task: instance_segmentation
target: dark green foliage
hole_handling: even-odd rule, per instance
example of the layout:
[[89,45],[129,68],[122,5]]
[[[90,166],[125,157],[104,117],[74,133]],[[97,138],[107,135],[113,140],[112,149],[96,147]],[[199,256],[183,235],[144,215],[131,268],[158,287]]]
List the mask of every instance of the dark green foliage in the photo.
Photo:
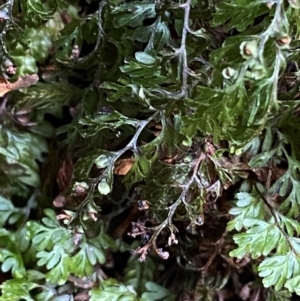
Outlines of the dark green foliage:
[[[2,86],[0,112],[0,254],[1,270],[8,277],[2,281],[0,300],[114,300],[119,301],[224,300],[224,295],[245,300],[289,300],[293,293],[300,295],[300,243],[299,204],[300,200],[299,87],[299,1],[230,0],[218,1],[140,1],[14,0],[0,3],[0,43]],[[40,80],[34,85],[27,81],[28,74],[38,74]]]

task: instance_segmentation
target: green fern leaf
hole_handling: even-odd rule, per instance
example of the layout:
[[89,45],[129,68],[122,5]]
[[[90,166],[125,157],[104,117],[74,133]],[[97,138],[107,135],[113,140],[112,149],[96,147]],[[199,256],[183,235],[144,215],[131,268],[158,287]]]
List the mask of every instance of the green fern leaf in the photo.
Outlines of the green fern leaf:
[[[11,271],[14,277],[19,278],[23,278],[26,272],[21,251],[24,247],[18,233],[12,233],[4,229],[0,229],[0,237],[1,241],[0,246],[1,246],[0,251],[0,262],[2,262],[1,268],[3,272]],[[25,233],[21,233],[22,235]]]
[[265,206],[263,202],[260,198],[256,193],[240,192],[236,194],[236,203],[237,207],[234,207],[230,209],[229,213],[237,217],[228,222],[227,229],[230,231],[234,229],[239,231],[243,228],[247,228],[246,224],[248,219],[264,219],[265,213]]
[[29,292],[35,288],[39,287],[39,285],[35,284],[23,279],[10,279],[12,280],[8,280],[1,284],[1,289],[2,293],[0,297],[0,301],[18,301],[20,300],[35,301],[31,296]]
[[142,301],[141,299],[137,297],[136,293],[128,288],[128,287],[114,279],[109,279],[101,283],[101,285],[97,288],[93,288],[89,293],[90,297],[90,301],[97,301],[101,300],[106,301]]
[[152,282],[147,282],[145,286],[146,286],[146,291],[142,294],[142,298],[145,300],[150,301],[175,301],[175,297],[165,288],[161,286],[156,283]]
[[[287,280],[291,279],[292,277],[299,276],[300,272],[300,257],[291,251],[284,255],[273,256],[269,258],[267,258],[258,266],[259,276],[263,277],[263,284],[267,287],[274,285],[275,290],[279,290],[286,285]],[[293,282],[291,282],[287,285],[292,292],[293,286],[292,287]]]
[[253,1],[250,3],[246,0],[234,0],[229,2],[224,2],[218,3],[216,8],[216,12],[213,16],[213,23],[216,27],[216,25],[224,24],[228,21],[226,27],[230,29],[235,28],[240,31],[245,30],[248,26],[252,24],[254,19],[259,16],[263,14],[268,12],[268,8],[262,5],[261,1]]
[[58,245],[63,248],[69,252],[73,251],[75,246],[72,241],[72,234],[71,230],[66,229],[60,225],[56,218],[55,212],[49,209],[44,211],[46,216],[42,220],[42,224],[32,221],[28,222],[28,232],[31,239],[32,237],[32,241],[36,246],[37,250],[41,251],[44,250],[51,249]]
[[270,288],[268,292],[267,298],[266,301],[283,301],[290,300],[291,296],[291,293],[287,290],[282,290],[278,292],[271,288]]
[[274,223],[270,223],[257,219],[252,219],[254,220],[247,219],[247,226],[251,227],[244,233],[237,234],[233,236],[235,243],[240,247],[230,252],[230,256],[241,258],[245,256],[250,253],[253,258],[257,258],[262,255],[267,256],[272,250],[276,248],[278,243],[281,242],[281,249],[284,245],[284,249],[288,250],[288,246],[282,237],[282,233]]

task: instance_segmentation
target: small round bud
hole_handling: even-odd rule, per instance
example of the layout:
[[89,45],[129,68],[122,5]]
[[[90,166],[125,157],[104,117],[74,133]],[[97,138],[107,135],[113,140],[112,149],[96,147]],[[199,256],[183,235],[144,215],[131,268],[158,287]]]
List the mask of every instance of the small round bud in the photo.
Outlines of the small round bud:
[[240,52],[243,58],[248,59],[251,57],[256,56],[258,51],[258,44],[257,40],[254,40],[250,41],[245,41],[241,43],[240,48]]
[[96,162],[94,162],[97,168],[101,169],[107,167],[111,162],[111,157],[105,155],[101,155],[94,161]]
[[223,69],[222,74],[225,79],[229,79],[233,77],[237,74],[237,71],[234,69],[230,67],[226,67],[228,68]]
[[170,252],[164,251],[161,249],[159,249],[158,248],[157,253],[161,258],[165,260],[168,259],[170,254],[168,253]]
[[89,185],[85,182],[75,182],[74,187],[73,185],[73,190],[77,196],[82,195],[84,194],[89,187]]
[[70,58],[74,60],[77,60],[78,59],[80,54],[80,50],[78,45],[74,45],[73,49],[72,49]]
[[105,195],[109,194],[111,192],[111,188],[110,186],[105,179],[102,179],[98,184],[98,186],[97,187],[100,194]]
[[290,48],[289,47],[289,46],[291,42],[292,38],[287,35],[285,36],[283,36],[277,39],[276,40],[277,45],[284,49]]

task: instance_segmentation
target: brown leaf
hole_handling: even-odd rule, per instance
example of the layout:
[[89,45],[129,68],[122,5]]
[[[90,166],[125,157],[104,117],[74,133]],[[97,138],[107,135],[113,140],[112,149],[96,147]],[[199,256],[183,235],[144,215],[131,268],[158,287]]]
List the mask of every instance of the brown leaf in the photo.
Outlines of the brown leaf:
[[118,175],[125,175],[129,172],[131,168],[134,163],[134,159],[132,158],[125,158],[117,161],[115,165],[114,173]]
[[61,192],[65,191],[69,186],[71,183],[72,178],[73,174],[73,163],[71,157],[68,155],[64,160],[58,172],[57,177],[57,183]]
[[37,74],[34,74],[30,75],[26,75],[23,77],[19,78],[16,82],[10,83],[8,84],[4,82],[0,82],[0,97],[4,96],[4,95],[12,90],[17,90],[19,89],[28,87],[36,83],[39,79],[38,75]]

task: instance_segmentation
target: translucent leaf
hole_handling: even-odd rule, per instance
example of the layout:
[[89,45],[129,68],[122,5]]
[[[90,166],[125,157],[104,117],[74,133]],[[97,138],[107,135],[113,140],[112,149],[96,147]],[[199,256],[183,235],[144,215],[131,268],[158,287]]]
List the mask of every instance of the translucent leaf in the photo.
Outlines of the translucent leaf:
[[161,300],[168,301],[173,301],[175,300],[174,296],[170,294],[170,292],[165,288],[153,282],[148,282],[145,284],[146,288],[146,292],[143,293],[142,296],[143,299],[151,301]]
[[137,182],[147,177],[151,171],[152,165],[155,162],[157,154],[155,151],[150,158],[147,158],[146,155],[135,155],[134,162],[129,171],[126,175],[124,181],[125,183],[132,184]]
[[94,261],[95,260],[96,259],[96,262],[99,262],[100,264],[104,264],[106,259],[105,254],[102,249],[95,247],[92,248],[94,249],[90,251],[95,255],[95,258],[94,260],[94,258],[93,258],[93,262],[90,257],[89,260],[92,265],[96,263],[93,263]]
[[17,75],[20,76],[25,76],[26,74],[30,74],[37,73],[37,68],[35,59],[30,55],[28,54],[21,56],[16,55],[12,54],[12,57],[16,65],[18,66],[17,71]]
[[144,52],[136,52],[135,55],[136,60],[146,65],[150,65],[155,64],[156,60],[155,57],[152,56]]
[[118,14],[114,18],[113,24],[117,29],[126,25],[129,25],[133,27],[141,26],[144,19],[151,18],[155,17],[155,4],[145,3],[127,3],[125,4],[120,4],[113,9],[113,14]]
[[299,206],[300,202],[300,183],[297,181],[292,180],[292,190],[288,196],[281,205],[280,207],[280,211],[286,213],[284,214],[288,217],[292,217],[296,218],[299,216],[300,210]]
[[[49,8],[49,3],[47,3],[43,5],[40,1],[36,0],[28,0],[28,9],[30,9],[32,10],[39,15],[43,16],[44,17],[48,17],[52,16],[55,10],[55,8],[53,9]],[[50,0],[49,2],[51,3]]]
[[97,261],[97,258],[94,251],[92,247],[88,246],[86,248],[86,254],[89,261],[91,265],[95,265]]
[[240,31],[246,30],[247,26],[252,24],[255,18],[263,14],[268,12],[268,7],[261,5],[261,1],[253,1],[250,3],[244,0],[233,0],[229,3],[225,2],[218,3],[216,8],[216,12],[213,17],[213,21],[212,24],[217,25],[224,24],[227,22],[226,27],[230,29],[235,28]]
[[285,196],[289,194],[291,190],[292,186],[292,182],[290,178],[290,176],[288,172],[287,172],[275,182],[270,189],[270,193],[279,193],[280,196]]
[[107,180],[101,180],[98,185],[97,188],[98,186],[98,192],[99,190],[100,194],[105,195],[109,194],[111,191],[110,185],[105,181]]
[[151,26],[145,26],[136,28],[133,33],[129,38],[133,40],[137,40],[141,42],[146,43],[149,41],[149,36],[150,38],[151,33],[153,30],[153,25],[149,25]]
[[271,149],[273,141],[273,135],[271,127],[267,127],[266,130],[266,132],[264,140],[262,146],[262,153],[269,151]]
[[2,283],[0,287],[1,287],[1,292],[0,301],[21,301],[19,300],[36,301],[30,296],[30,291],[38,287],[38,285],[30,282],[25,279],[11,279]]
[[249,166],[253,168],[260,168],[266,166],[270,160],[271,160],[275,153],[276,153],[277,149],[275,148],[276,149],[272,149],[272,150],[257,154],[256,156],[252,157],[250,161],[249,162]]
[[94,162],[98,169],[99,167],[99,169],[107,167],[111,162],[111,157],[110,157],[106,155],[101,155],[97,158],[96,158],[95,162]]
[[267,298],[266,301],[283,301],[290,300],[291,296],[291,293],[287,290],[282,290],[278,292],[273,290],[271,287],[268,292]]
[[106,128],[113,130],[114,130],[121,126],[126,124],[134,126],[134,127],[138,125],[138,121],[134,119],[127,118],[127,117],[115,111],[114,113],[111,113],[107,115],[98,115],[93,118],[88,117],[80,118],[79,123],[85,126],[88,126],[88,129],[84,130],[81,131],[82,136],[86,138],[86,137],[90,137],[95,135],[100,131]]
[[98,288],[92,288],[89,292],[90,297],[90,301],[96,301],[100,300],[107,301],[120,301],[118,300],[127,301],[137,301],[141,300],[141,299],[137,297],[136,293],[132,291],[127,287],[123,284],[114,279],[109,279],[103,282],[102,282],[100,287]]
[[[7,221],[9,218],[9,223],[12,224],[13,224],[19,220],[23,215],[23,213],[22,209],[15,208],[11,202],[11,201],[1,196],[0,197],[0,226],[3,226]],[[14,219],[12,219],[12,216],[14,216]]]
[[113,102],[119,99],[123,96],[130,91],[129,87],[126,87],[119,84],[108,82],[103,82],[100,86],[100,88],[107,90],[108,90],[108,100],[111,102]]
[[23,249],[23,245],[20,244],[21,240],[19,235],[24,235],[24,231],[17,233],[11,233],[3,229],[0,234],[1,243],[2,247],[0,249],[0,262],[2,262],[1,269],[6,272],[11,270],[12,275],[16,278],[21,278],[25,276],[26,270],[24,264],[24,259],[22,255],[21,250]]
[[11,131],[0,126],[0,142],[1,140],[0,154],[5,155],[5,168],[1,163],[1,167],[5,169],[5,173],[10,179],[11,177],[15,180],[11,183],[11,188],[15,193],[24,197],[29,197],[29,190],[27,186],[36,187],[40,184],[39,173],[39,168],[37,161],[43,162],[43,154],[48,151],[46,142],[43,138],[24,132],[17,132],[13,130]]

